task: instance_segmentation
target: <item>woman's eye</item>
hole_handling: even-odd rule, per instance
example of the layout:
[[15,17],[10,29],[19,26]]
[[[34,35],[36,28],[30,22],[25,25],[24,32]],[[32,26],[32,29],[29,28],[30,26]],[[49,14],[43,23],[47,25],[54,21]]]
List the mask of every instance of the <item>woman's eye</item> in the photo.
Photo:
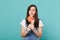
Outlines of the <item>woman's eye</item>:
[[34,9],[33,11],[35,11]]

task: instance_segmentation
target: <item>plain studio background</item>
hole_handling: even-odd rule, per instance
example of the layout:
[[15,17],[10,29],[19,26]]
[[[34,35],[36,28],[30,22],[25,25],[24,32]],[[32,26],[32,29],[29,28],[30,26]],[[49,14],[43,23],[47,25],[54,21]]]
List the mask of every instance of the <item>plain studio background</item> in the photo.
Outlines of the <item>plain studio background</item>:
[[22,20],[22,18],[23,20],[26,16],[27,9],[30,4],[34,4],[37,5],[39,17],[43,22],[44,24],[43,30],[43,34],[41,38],[41,40],[60,40],[60,17],[59,19],[60,15],[60,0],[0,0],[0,40],[22,40],[22,37],[20,35],[20,25],[21,27],[20,23]]

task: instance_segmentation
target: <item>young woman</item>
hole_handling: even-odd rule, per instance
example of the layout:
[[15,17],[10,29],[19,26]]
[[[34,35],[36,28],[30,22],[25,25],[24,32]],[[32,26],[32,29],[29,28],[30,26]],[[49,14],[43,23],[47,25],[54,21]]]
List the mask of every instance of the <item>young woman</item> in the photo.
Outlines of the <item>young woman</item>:
[[27,10],[27,14],[25,19],[22,20],[20,24],[21,24],[21,35],[24,39],[22,40],[39,40],[39,39],[42,35],[42,28],[43,24],[41,20],[38,18],[38,14],[37,7],[34,5],[30,5]]

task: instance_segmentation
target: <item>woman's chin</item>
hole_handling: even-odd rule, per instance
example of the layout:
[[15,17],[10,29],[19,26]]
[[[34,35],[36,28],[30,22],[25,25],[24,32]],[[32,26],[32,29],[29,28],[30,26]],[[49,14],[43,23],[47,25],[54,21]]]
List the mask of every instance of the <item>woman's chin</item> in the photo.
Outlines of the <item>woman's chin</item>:
[[30,17],[33,17],[33,15],[30,15]]

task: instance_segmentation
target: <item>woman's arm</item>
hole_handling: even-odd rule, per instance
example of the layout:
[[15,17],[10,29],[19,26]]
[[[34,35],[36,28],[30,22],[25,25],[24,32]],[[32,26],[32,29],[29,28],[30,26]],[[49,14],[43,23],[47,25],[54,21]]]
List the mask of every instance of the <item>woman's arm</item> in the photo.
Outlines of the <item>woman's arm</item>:
[[25,27],[22,26],[21,31],[21,36],[24,37],[26,36],[31,29],[30,30],[27,26],[26,30]]
[[41,25],[38,29],[37,31],[36,28],[32,29],[32,31],[37,35],[35,36],[41,37],[42,35],[42,27]]
[[42,26],[40,26],[36,29],[34,26],[34,24],[29,24],[31,25],[27,27],[33,30],[32,31],[36,34],[37,37],[41,37],[42,35]]

